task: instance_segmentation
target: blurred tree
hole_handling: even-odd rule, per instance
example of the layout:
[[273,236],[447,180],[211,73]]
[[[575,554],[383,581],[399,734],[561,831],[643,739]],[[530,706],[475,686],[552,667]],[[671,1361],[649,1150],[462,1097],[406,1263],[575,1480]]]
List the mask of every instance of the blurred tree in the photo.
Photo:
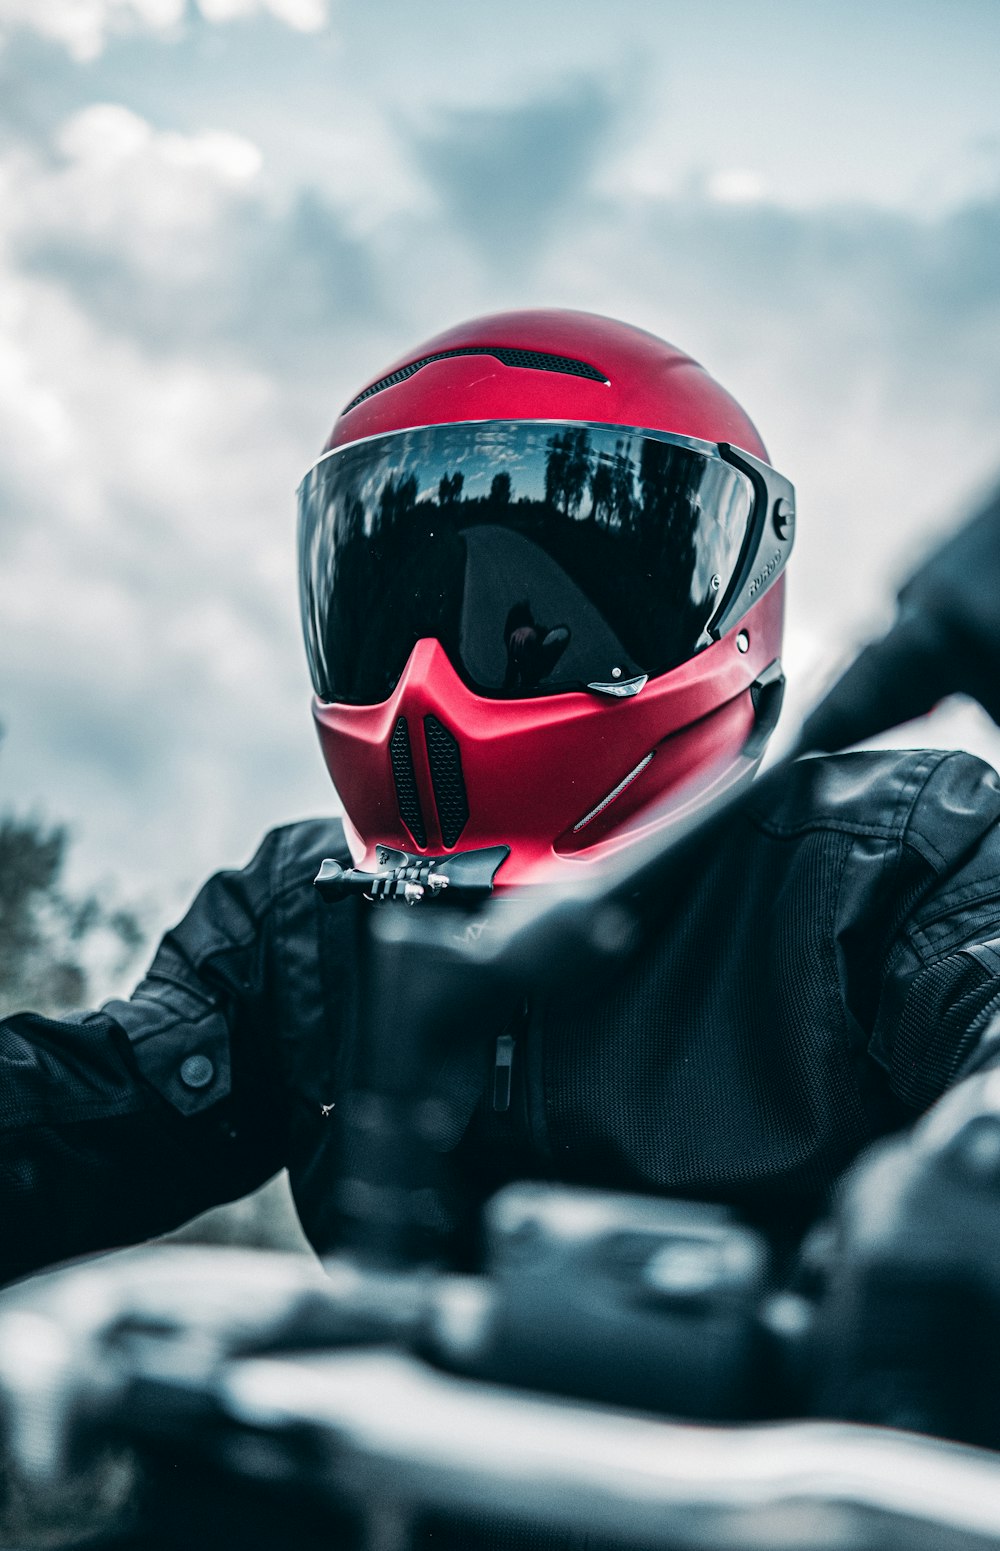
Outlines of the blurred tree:
[[133,911],[105,904],[93,894],[77,897],[66,890],[63,878],[69,839],[64,826],[48,826],[36,817],[22,818],[9,813],[0,815],[0,1017],[25,1008],[52,1017],[86,1004],[89,990],[88,951],[100,940],[105,952],[110,947],[116,959],[115,970],[122,974],[144,942],[144,933]]

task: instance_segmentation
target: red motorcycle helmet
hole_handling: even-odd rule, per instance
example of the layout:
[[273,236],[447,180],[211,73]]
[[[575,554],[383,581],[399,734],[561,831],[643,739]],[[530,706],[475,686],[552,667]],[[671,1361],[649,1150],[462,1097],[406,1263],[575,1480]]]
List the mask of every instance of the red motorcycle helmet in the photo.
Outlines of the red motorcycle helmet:
[[795,528],[793,487],[770,467],[759,433],[735,401],[689,356],[642,330],[597,315],[541,309],[499,314],[460,325],[413,350],[362,389],[340,414],[321,458],[300,486],[299,546],[302,612],[322,752],[343,804],[354,867],[372,873],[394,865],[422,878],[476,852],[500,859],[496,887],[559,878],[706,803],[755,771],[780,708],[783,575]]

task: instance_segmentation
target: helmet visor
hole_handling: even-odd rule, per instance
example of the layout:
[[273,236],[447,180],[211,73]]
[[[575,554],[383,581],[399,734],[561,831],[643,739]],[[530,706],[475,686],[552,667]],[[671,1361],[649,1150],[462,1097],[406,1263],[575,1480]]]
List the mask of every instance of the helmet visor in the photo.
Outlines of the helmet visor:
[[545,422],[481,422],[406,430],[348,445],[322,458],[299,487],[300,602],[314,688],[322,700],[373,705],[390,696],[418,639],[437,638],[467,686],[486,697],[511,698],[548,694],[664,673],[709,643],[708,629],[740,561],[753,509],[753,485],[709,444],[615,427]]

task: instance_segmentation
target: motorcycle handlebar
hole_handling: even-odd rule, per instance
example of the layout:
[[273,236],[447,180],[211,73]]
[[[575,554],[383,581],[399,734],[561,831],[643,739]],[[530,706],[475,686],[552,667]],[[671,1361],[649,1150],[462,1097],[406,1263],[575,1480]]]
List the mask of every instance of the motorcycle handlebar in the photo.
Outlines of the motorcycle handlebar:
[[[420,1343],[426,1315],[450,1280],[425,1273],[393,1283],[344,1261],[323,1271],[309,1261],[257,1252],[160,1247],[64,1270],[10,1290],[0,1301],[0,1413],[8,1458],[40,1498],[111,1441],[137,1451],[140,1459],[169,1462],[170,1493],[215,1469],[230,1501],[246,1490],[292,1489],[335,1522],[345,1512],[363,1516],[377,1544],[381,1520],[404,1530],[427,1513],[468,1522],[482,1516],[661,1551],[773,1551],[983,1551],[1000,1543],[1000,1459],[991,1453],[884,1428],[824,1422],[780,1422],[743,1426],[706,1426],[442,1372],[402,1346]],[[475,1337],[483,1284],[467,1278],[465,1305],[449,1293],[450,1353],[461,1355],[463,1327]],[[29,1351],[24,1320],[34,1321]]]
[[859,1551],[859,1547],[983,1551],[1000,1535],[1000,1462],[991,1454],[897,1432],[844,1424],[788,1423],[740,1428],[699,1427],[500,1389],[436,1373],[413,1358],[390,1352],[359,1351],[317,1357],[249,1360],[232,1366],[220,1384],[221,1406],[233,1422],[258,1432],[305,1428],[322,1443],[329,1491],[359,1500],[371,1495],[405,1517],[427,1511],[464,1515],[486,1513],[656,1551],[746,1551],[784,1546],[802,1551]]

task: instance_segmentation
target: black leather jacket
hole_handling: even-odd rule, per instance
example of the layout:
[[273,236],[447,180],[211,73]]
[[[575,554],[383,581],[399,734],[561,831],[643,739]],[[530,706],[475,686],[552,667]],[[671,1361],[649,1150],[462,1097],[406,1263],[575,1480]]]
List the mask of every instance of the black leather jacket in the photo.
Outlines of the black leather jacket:
[[[795,1231],[818,1209],[834,1178],[869,1140],[909,1121],[960,1075],[994,1056],[987,1032],[1000,997],[1000,784],[995,771],[962,753],[857,754],[807,761],[766,779],[707,847],[656,941],[620,982],[600,998],[535,1005],[517,1028],[510,1105],[494,1109],[491,1076],[497,1030],[485,1029],[462,1066],[436,1075],[450,1106],[453,1209],[460,1213],[507,1178],[527,1175],[732,1201],[769,1226]],[[145,1238],[253,1188],[286,1165],[304,1229],[319,1252],[332,1246],[340,1121],[357,1016],[360,909],[354,900],[325,906],[311,883],[324,856],[346,856],[340,823],[318,819],[271,832],[248,867],[211,878],[179,925],[167,934],[135,996],[70,1022],[19,1015],[0,1025],[0,1276],[9,1277],[72,1254]]]

